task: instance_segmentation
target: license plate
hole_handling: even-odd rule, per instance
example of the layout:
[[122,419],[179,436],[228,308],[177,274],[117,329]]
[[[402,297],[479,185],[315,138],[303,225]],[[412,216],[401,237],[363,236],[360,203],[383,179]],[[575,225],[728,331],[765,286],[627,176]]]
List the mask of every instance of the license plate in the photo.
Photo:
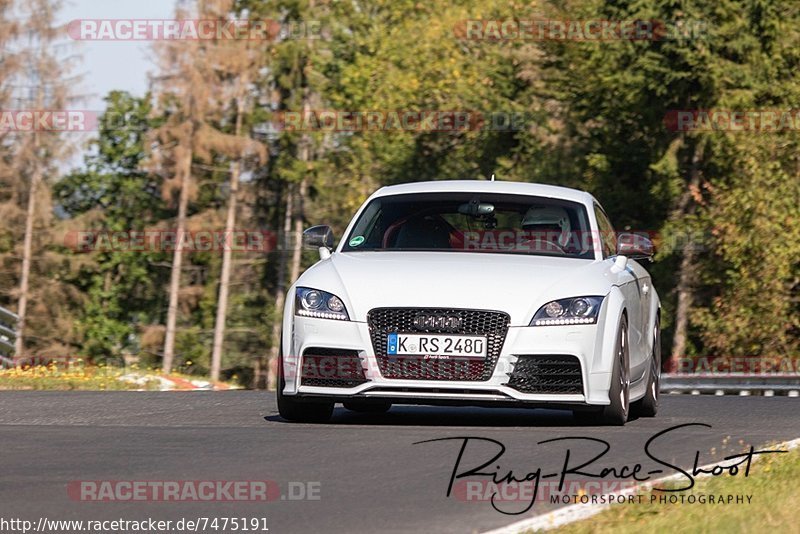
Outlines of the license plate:
[[411,334],[389,333],[387,341],[387,355],[420,355],[427,356],[484,358],[487,354],[487,339],[483,336],[473,336],[426,334]]

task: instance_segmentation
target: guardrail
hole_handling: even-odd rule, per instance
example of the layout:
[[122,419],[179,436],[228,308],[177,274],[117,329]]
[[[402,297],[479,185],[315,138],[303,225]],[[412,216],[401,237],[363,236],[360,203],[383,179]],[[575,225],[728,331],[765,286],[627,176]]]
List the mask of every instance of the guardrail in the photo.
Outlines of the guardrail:
[[19,319],[17,315],[4,308],[0,307],[0,365],[5,366],[14,365],[13,357],[15,352],[16,330]]
[[765,396],[784,395],[792,397],[800,397],[800,374],[788,373],[770,373],[756,374],[734,373],[704,374],[706,373],[690,374],[673,373],[661,375],[661,393],[701,395],[702,394],[725,395],[761,395]]

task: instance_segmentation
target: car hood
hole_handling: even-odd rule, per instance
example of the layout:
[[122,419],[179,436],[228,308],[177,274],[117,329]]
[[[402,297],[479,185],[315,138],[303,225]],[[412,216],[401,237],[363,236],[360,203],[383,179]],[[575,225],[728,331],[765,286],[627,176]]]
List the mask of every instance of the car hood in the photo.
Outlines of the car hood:
[[369,310],[378,307],[427,307],[489,309],[510,313],[512,326],[526,326],[540,306],[554,299],[586,295],[606,295],[611,287],[607,274],[609,262],[553,257],[487,253],[432,252],[353,252],[333,254],[329,259],[318,262],[301,276],[294,286],[311,287],[333,293],[343,299],[352,320],[364,323]]

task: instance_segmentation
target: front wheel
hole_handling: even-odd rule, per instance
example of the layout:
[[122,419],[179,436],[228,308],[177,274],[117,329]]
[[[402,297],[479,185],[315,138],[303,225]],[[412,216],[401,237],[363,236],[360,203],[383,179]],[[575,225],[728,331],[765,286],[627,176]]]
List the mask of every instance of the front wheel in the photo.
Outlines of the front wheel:
[[281,417],[289,421],[308,423],[323,423],[328,421],[332,415],[334,407],[334,402],[301,402],[283,394],[285,383],[283,363],[282,345],[279,354],[278,375],[279,373],[278,387],[276,395],[278,410]]
[[635,415],[642,417],[653,417],[657,414],[659,403],[659,397],[661,366],[661,355],[660,322],[657,317],[654,328],[653,350],[651,360],[651,367],[645,396],[640,400],[634,403],[633,407]]
[[627,318],[623,315],[621,320],[616,343],[616,349],[609,393],[611,404],[604,407],[600,415],[600,419],[604,424],[622,426],[628,421],[630,404],[629,397],[630,381],[628,335]]

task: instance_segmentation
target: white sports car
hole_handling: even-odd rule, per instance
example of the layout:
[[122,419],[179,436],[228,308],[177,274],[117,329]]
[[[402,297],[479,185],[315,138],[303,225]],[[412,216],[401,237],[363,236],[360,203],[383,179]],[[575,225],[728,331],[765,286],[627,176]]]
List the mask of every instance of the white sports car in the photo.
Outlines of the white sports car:
[[384,412],[394,404],[459,405],[572,409],[577,418],[622,426],[631,415],[655,416],[658,405],[660,366],[660,302],[647,271],[636,260],[653,256],[652,244],[645,236],[615,233],[600,204],[587,192],[547,185],[488,181],[437,181],[384,187],[372,195],[357,212],[335,250],[331,228],[319,225],[304,232],[305,244],[318,248],[321,260],[306,271],[289,290],[284,311],[277,399],[280,415],[290,421],[321,422],[330,418],[335,402],[353,411]]

